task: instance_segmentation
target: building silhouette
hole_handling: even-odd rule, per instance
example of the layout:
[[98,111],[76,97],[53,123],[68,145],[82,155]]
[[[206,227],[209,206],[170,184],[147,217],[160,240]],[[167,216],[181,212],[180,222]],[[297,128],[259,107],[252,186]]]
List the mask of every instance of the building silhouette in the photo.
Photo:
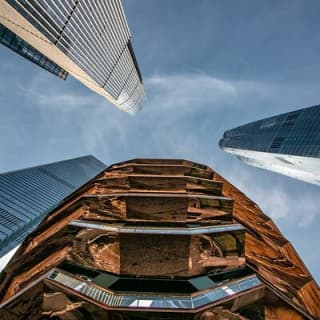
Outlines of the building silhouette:
[[285,239],[272,221],[254,203],[235,187],[207,166],[185,160],[147,159],[137,159],[113,165],[75,192],[65,201],[51,211],[33,233],[29,235],[0,276],[0,319],[87,319],[188,319],[211,320],[216,319],[241,320],[252,319],[283,320],[318,319],[320,315],[319,288],[291,244]]
[[[120,0],[99,0],[95,1],[79,0],[40,1],[32,0],[0,0],[0,42],[26,58],[64,79],[69,73],[95,92],[103,96],[123,111],[134,113],[139,107],[144,95],[141,75],[131,43],[131,37]],[[2,31],[6,32],[1,36]]]
[[320,185],[320,106],[318,105],[286,113],[257,121],[226,131],[220,141],[220,147],[225,151],[235,155],[242,161],[250,165],[266,169],[296,178],[314,184]]
[[46,215],[54,208],[62,202],[72,193],[84,184],[101,172],[106,166],[101,162],[92,156],[86,156],[34,167],[0,174],[0,258],[19,245],[39,224]]

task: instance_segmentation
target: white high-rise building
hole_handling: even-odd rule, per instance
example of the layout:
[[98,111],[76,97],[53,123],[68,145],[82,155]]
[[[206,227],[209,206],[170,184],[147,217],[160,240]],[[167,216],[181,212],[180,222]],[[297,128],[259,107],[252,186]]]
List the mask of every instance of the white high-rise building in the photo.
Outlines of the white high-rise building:
[[320,185],[320,105],[319,105],[279,115],[257,121],[226,131],[220,141],[220,147],[225,151],[235,155],[242,161],[250,165],[266,169],[317,185]]
[[[142,79],[131,43],[131,37],[122,6],[120,0],[54,0],[0,0],[0,25],[2,25],[13,34],[30,46],[24,45],[26,49],[13,47],[5,38],[1,42],[35,63],[54,73],[63,73],[64,77],[69,73],[95,92],[103,96],[123,111],[133,113],[138,110],[144,95]],[[43,59],[48,59],[48,66]],[[9,32],[5,32],[7,37]]]

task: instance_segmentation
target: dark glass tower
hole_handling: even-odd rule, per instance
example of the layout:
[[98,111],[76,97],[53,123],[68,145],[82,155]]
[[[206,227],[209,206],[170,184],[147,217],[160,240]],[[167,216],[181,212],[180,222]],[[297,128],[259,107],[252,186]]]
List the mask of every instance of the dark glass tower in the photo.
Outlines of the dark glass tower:
[[27,235],[31,233],[38,225],[46,214],[73,192],[101,172],[106,166],[101,162],[92,156],[86,156],[77,158],[53,163],[11,172],[0,174],[0,258],[21,243]]
[[320,185],[320,105],[302,109],[260,120],[226,131],[220,141],[220,147],[225,151],[237,155],[238,158],[248,164],[266,169],[290,176],[308,182]]

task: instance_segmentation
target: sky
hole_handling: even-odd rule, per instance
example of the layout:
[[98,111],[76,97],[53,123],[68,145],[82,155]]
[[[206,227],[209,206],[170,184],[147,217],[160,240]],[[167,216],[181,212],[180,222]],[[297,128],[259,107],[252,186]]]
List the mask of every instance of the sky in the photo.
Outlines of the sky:
[[18,169],[88,154],[92,154],[107,164],[139,157],[183,158],[209,165],[253,199],[276,223],[284,235],[295,247],[316,280],[320,283],[320,234],[319,187],[247,165],[219,149],[218,143],[224,131],[251,121],[309,106],[319,104],[320,66],[319,60],[320,44],[319,18],[320,2],[316,0],[309,0],[307,4],[302,0],[234,1],[198,0],[122,0],[132,36],[133,45],[143,77],[146,95],[142,110],[134,116],[124,113],[71,77],[64,81],[39,68],[0,45],[0,172]]

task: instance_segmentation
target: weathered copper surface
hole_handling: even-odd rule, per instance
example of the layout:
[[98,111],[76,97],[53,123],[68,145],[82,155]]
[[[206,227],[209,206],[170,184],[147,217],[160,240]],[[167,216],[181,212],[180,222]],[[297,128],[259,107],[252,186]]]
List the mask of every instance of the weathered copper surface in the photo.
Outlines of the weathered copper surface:
[[[227,319],[231,320],[262,319],[318,319],[320,315],[320,298],[318,286],[289,242],[285,239],[272,221],[260,210],[258,206],[222,177],[206,166],[183,160],[169,160],[137,159],[113,165],[91,183],[78,190],[59,207],[50,213],[38,228],[25,241],[1,275],[0,282],[0,319],[147,319]],[[219,284],[221,292],[228,292],[215,300],[204,300],[202,305],[184,308],[166,309],[147,307],[148,301],[142,308],[132,302],[130,306],[114,306],[110,301],[118,295],[136,291],[147,297],[152,292],[159,297],[168,295],[167,290],[174,292],[172,299],[188,298],[206,293],[224,274],[229,276],[234,273],[235,278]],[[263,283],[237,292],[230,289],[237,277],[238,269],[243,279],[256,273]],[[52,269],[67,275],[74,282],[55,281]],[[79,286],[80,281],[96,294],[93,298],[82,293]],[[109,294],[111,300],[101,298],[104,291]],[[26,298],[36,296],[31,302]],[[242,229],[239,223],[247,229]],[[141,284],[148,283],[149,287]]]
[[242,224],[247,227],[248,231],[246,239],[246,257],[248,262],[258,273],[263,278],[275,289],[289,300],[298,305],[315,317],[320,317],[320,293],[319,288],[304,264],[290,243],[283,236],[271,219],[266,216],[256,204],[244,195],[244,194],[218,174],[215,174],[215,180],[223,183],[223,195],[230,197],[234,200],[234,208],[233,212],[234,218]]

